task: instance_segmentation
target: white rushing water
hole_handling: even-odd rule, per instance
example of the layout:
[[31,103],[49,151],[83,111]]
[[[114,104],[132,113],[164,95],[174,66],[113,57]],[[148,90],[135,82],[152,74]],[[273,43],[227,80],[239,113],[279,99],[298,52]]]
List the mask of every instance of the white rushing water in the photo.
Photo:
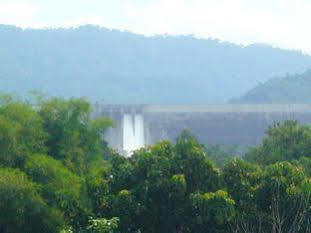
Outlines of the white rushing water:
[[144,138],[144,131],[143,116],[140,114],[136,114],[134,118],[135,118],[135,133],[134,131],[135,139],[135,145],[136,149],[138,149],[144,147],[145,143]]
[[123,149],[127,154],[133,151],[135,142],[134,141],[134,129],[133,125],[132,116],[129,114],[125,114],[123,117]]
[[124,114],[123,119],[123,149],[125,152],[127,156],[130,156],[133,151],[141,148],[144,147],[145,143],[144,138],[144,131],[143,116],[140,114],[136,114],[133,119],[132,115],[130,114]]

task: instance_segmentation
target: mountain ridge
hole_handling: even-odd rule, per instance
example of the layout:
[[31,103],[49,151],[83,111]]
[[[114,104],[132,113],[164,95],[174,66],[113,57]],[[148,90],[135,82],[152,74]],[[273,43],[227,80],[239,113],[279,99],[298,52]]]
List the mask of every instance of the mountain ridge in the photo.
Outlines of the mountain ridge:
[[22,29],[14,26],[0,25],[0,91],[23,93],[32,89],[41,90],[49,95],[74,96],[86,96],[93,100],[104,100],[110,103],[140,103],[163,104],[190,104],[223,103],[235,97],[240,96],[259,82],[264,82],[273,77],[283,75],[287,73],[299,73],[311,67],[311,57],[298,51],[285,50],[264,45],[241,46],[215,39],[199,39],[192,36],[158,36],[149,37],[132,33],[89,25],[68,29],[61,28],[55,29]]
[[258,85],[239,98],[233,99],[229,102],[234,103],[246,103],[261,104],[290,103],[295,104],[300,103],[307,104],[311,104],[311,69],[310,69],[300,74],[288,74],[283,77],[276,77]]

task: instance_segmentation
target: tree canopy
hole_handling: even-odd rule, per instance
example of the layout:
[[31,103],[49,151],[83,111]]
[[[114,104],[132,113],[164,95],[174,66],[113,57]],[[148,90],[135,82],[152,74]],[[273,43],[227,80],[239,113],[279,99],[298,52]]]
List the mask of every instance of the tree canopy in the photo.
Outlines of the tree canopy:
[[[219,153],[218,149],[207,149],[187,130],[183,131],[175,142],[163,141],[136,151],[128,158],[109,148],[105,140],[105,130],[114,124],[109,118],[91,118],[91,106],[85,99],[65,99],[59,98],[41,99],[36,102],[20,100],[6,96],[1,99],[0,110],[0,232],[9,233],[15,232],[80,233],[136,233],[140,232],[159,233],[221,233],[252,232],[275,233],[285,232],[296,233],[311,233],[311,160],[310,156],[311,140],[311,130],[309,126],[304,126],[295,121],[288,121],[273,125],[267,130],[267,136],[261,144],[249,150],[244,158],[222,159],[213,162]],[[217,166],[221,161],[225,164]]]

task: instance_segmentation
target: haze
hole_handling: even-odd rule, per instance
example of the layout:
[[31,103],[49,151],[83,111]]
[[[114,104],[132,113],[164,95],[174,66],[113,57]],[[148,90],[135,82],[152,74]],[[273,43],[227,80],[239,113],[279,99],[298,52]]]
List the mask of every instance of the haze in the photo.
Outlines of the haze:
[[311,33],[309,29],[309,14],[311,10],[311,1],[307,0],[234,0],[152,0],[148,1],[138,0],[89,0],[68,0],[64,1],[58,0],[0,0],[0,23],[28,27],[68,27],[86,24],[93,24],[105,27],[130,31],[146,35],[163,34],[191,34],[201,38],[214,38],[245,45],[252,43],[265,43],[277,47],[300,50],[309,53],[311,52]]

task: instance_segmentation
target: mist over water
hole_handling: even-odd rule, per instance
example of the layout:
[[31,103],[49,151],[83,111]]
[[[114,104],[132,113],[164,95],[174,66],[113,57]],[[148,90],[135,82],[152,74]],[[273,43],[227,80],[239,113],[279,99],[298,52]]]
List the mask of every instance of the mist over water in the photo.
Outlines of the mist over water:
[[143,147],[145,145],[144,134],[144,129],[143,118],[141,114],[138,114],[134,115],[134,117],[130,114],[124,114],[123,119],[123,149],[128,157],[129,156],[130,156],[132,152]]

